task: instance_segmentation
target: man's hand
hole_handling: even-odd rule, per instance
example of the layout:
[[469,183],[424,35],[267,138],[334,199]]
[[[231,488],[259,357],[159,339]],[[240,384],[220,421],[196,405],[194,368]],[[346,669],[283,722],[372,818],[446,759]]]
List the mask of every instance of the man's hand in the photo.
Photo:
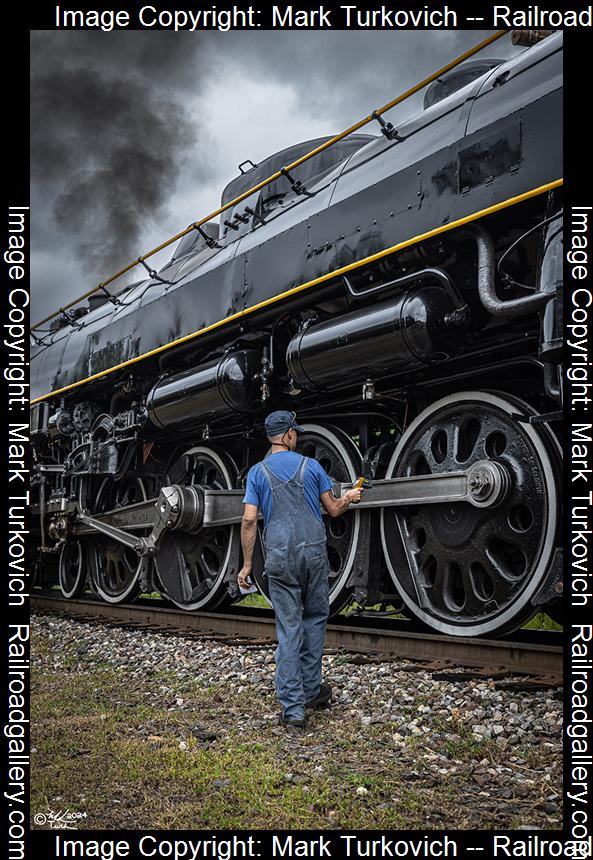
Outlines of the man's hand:
[[244,565],[239,573],[237,578],[237,582],[240,587],[245,589],[249,587],[251,583],[247,581],[251,574],[251,566]]
[[327,512],[331,517],[336,517],[344,513],[351,503],[359,501],[361,497],[362,490],[358,488],[354,488],[347,490],[338,500],[334,497],[331,491],[327,491],[320,496],[321,503]]

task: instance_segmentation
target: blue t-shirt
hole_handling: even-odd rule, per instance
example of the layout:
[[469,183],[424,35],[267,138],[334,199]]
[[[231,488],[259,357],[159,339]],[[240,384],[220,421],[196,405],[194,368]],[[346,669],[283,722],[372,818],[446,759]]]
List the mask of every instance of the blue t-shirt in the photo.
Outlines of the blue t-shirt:
[[[255,505],[262,511],[264,522],[264,528],[268,524],[272,510],[272,493],[267,479],[259,462],[248,471],[246,490],[243,503]],[[322,519],[319,500],[321,495],[332,488],[333,483],[320,464],[315,459],[309,459],[304,474],[304,491],[307,502],[314,515]],[[302,456],[294,451],[285,451],[266,456],[265,462],[270,471],[280,479],[287,482],[295,475],[301,464]]]

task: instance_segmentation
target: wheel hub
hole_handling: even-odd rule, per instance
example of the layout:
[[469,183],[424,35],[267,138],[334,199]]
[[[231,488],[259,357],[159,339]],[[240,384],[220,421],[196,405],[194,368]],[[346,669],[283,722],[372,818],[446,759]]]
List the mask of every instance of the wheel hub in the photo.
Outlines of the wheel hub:
[[475,530],[478,520],[483,516],[483,512],[469,505],[459,503],[442,506],[432,505],[428,514],[428,518],[437,540],[447,547],[454,547],[459,546],[468,540]]

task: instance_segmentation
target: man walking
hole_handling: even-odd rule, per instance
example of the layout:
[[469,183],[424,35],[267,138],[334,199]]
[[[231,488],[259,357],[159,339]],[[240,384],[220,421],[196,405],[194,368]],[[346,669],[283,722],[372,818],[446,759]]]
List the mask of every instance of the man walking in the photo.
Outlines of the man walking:
[[241,531],[244,564],[238,576],[238,584],[245,589],[248,585],[257,530],[258,508],[262,511],[264,526],[265,561],[264,574],[267,578],[270,597],[275,611],[278,646],[276,650],[276,692],[282,706],[281,723],[301,729],[305,724],[305,708],[318,707],[331,700],[331,686],[321,681],[322,658],[329,607],[329,563],[326,546],[326,536],[319,501],[331,517],[344,513],[351,503],[360,500],[361,490],[349,489],[342,498],[336,499],[331,492],[332,482],[318,462],[296,453],[297,433],[304,430],[297,424],[295,412],[275,411],[266,418],[265,430],[272,447],[270,454],[261,462],[252,467],[248,474]]

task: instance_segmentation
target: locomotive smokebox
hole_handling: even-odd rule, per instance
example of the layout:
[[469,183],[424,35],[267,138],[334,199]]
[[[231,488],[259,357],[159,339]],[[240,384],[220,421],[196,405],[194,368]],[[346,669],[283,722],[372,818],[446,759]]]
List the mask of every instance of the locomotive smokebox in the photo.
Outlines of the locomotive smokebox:
[[234,352],[196,368],[191,369],[159,381],[148,395],[147,404],[149,418],[158,427],[171,430],[185,429],[234,412],[245,413],[258,408],[261,396],[258,378],[261,367],[261,354],[252,348]]
[[413,370],[434,362],[447,359],[458,352],[463,339],[464,328],[456,311],[456,304],[449,292],[441,287],[428,286],[340,317],[304,328],[289,343],[287,353],[287,366],[294,382],[301,388],[314,390],[337,384],[346,385],[375,376],[387,376]]

